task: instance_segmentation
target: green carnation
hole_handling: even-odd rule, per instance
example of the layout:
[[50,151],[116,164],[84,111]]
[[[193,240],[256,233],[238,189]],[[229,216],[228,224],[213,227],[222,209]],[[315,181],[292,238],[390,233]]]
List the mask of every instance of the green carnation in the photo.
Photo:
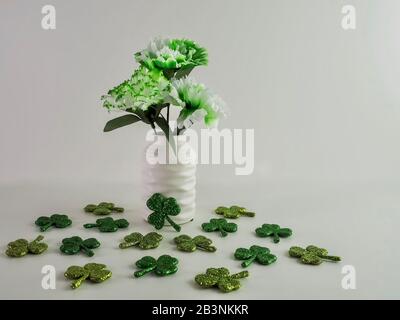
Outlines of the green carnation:
[[143,110],[147,110],[149,106],[156,105],[164,102],[164,98],[168,95],[170,88],[170,82],[166,79],[161,71],[157,70],[150,70],[144,67],[139,67],[134,73],[130,79],[125,81],[119,85],[108,91],[107,95],[102,96],[103,104],[104,107],[110,110],[114,109],[123,110],[131,109],[135,110],[139,109]]
[[188,128],[195,122],[203,119],[205,124],[208,126],[216,126],[220,117],[221,116],[225,115],[224,101],[216,95],[211,93],[203,84],[197,83],[190,78],[186,77],[186,78],[172,81],[172,89],[170,95],[176,105],[182,107],[182,109],[177,120],[179,128]]
[[207,65],[208,61],[208,55],[206,49],[201,47],[193,41],[185,39],[156,39],[150,42],[146,49],[135,54],[136,61],[150,69],[155,69],[166,70],[170,69],[175,70],[182,68],[191,68],[202,65]]

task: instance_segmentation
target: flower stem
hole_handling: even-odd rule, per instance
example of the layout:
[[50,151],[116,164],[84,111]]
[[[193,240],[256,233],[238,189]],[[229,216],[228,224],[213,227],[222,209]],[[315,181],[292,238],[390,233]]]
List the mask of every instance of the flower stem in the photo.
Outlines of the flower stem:
[[341,261],[341,258],[337,256],[330,256],[326,255],[323,255],[319,256],[319,257],[326,260],[335,261],[335,262],[337,261]]
[[279,243],[280,242],[280,238],[278,234],[276,233],[274,233],[273,236],[273,242],[275,243]]
[[94,254],[94,252],[90,249],[83,245],[81,245],[81,249],[87,256],[92,257]]
[[247,271],[243,271],[235,274],[232,274],[230,277],[233,279],[239,279],[244,278],[249,276],[249,272]]
[[132,242],[122,242],[121,244],[120,242],[119,248],[123,249],[128,248],[134,246],[134,243]]
[[137,271],[134,273],[134,277],[139,278],[137,277],[141,277],[148,273],[152,271],[156,268],[156,266],[152,266],[152,267],[147,268]]
[[39,235],[36,239],[31,242],[35,243],[39,242],[44,239],[44,236],[43,235]]
[[88,275],[87,276],[86,274],[81,277],[73,281],[72,281],[71,286],[74,290],[75,289],[81,286],[82,282],[87,279]]
[[216,251],[216,247],[212,246],[207,246],[199,245],[195,245],[199,248],[198,249],[210,252],[214,252]]
[[82,225],[85,227],[83,228],[93,228],[99,226],[97,224],[89,223],[87,224]]
[[174,222],[168,215],[165,215],[165,218],[176,231],[179,232],[181,231],[181,227]]
[[255,214],[256,213],[252,212],[245,211],[241,213],[243,216],[252,217],[256,216],[255,215]]
[[252,263],[255,259],[257,256],[258,255],[253,255],[253,256],[246,260],[242,262],[243,263],[241,264],[243,268],[244,266],[244,268],[247,267],[252,264]]
[[219,228],[219,230],[221,234],[222,237],[226,237],[228,233],[224,230],[221,228]]

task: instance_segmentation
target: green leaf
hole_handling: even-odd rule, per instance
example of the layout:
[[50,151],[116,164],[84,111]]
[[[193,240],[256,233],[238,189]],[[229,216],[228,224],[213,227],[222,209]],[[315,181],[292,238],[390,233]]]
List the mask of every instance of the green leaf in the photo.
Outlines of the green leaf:
[[114,130],[118,128],[132,124],[141,120],[140,118],[132,114],[128,114],[111,120],[107,122],[106,126],[104,128],[104,132],[108,132]]
[[161,117],[157,117],[155,120],[155,121],[160,128],[164,133],[166,137],[166,138],[170,145],[174,153],[176,154],[176,149],[175,142],[172,131],[171,130],[168,123],[165,118]]
[[187,68],[182,68],[178,70],[175,74],[174,78],[176,79],[180,79],[184,77],[187,77],[193,69],[195,67],[185,67]]

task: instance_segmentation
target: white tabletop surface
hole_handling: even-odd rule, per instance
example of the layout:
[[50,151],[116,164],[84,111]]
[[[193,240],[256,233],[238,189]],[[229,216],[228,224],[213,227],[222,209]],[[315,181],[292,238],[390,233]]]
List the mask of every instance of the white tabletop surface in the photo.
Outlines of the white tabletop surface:
[[[144,221],[137,209],[140,205],[137,187],[127,184],[91,183],[76,185],[70,183],[48,184],[3,185],[0,190],[0,200],[2,204],[2,220],[0,238],[3,252],[0,259],[1,273],[0,298],[5,299],[273,299],[319,299],[400,298],[399,277],[400,257],[397,248],[399,238],[396,230],[400,224],[398,188],[388,183],[373,183],[356,185],[304,183],[270,183],[234,186],[218,184],[198,187],[198,203],[196,220],[182,227],[182,233],[190,235],[206,234],[213,240],[218,250],[214,253],[201,252],[187,253],[178,251],[171,240],[178,234],[170,229],[161,230],[164,239],[157,249],[144,251],[137,248],[119,249],[117,244],[125,235],[133,231],[148,232],[154,229]],[[238,247],[247,247],[255,244],[266,246],[279,257],[277,263],[269,266],[262,266],[255,263],[248,268],[250,276],[242,281],[242,289],[225,295],[216,289],[200,289],[193,280],[196,274],[204,272],[206,268],[224,266],[235,272],[241,271],[240,262],[233,259],[233,252]],[[39,215],[49,215],[56,212],[69,213],[74,225],[65,229],[52,229],[43,233],[50,249],[42,255],[19,258],[8,258],[4,253],[7,243],[18,238],[33,239],[39,233],[33,222]],[[123,216],[131,222],[129,229],[109,234],[101,233],[94,229],[85,230],[82,225],[87,222],[94,221],[95,217],[83,212],[82,208],[86,203],[102,201],[113,201],[127,209]],[[256,218],[241,218],[235,221],[239,226],[238,232],[222,238],[216,233],[204,234],[199,225],[215,216],[211,210],[219,205],[229,205],[234,203],[245,206],[257,212]],[[101,284],[84,283],[78,290],[72,290],[62,274],[69,265],[82,265],[88,262],[104,262],[113,273],[112,278]],[[145,255],[158,256],[162,254],[171,254],[179,259],[179,271],[174,275],[162,278],[151,274],[139,279],[133,279],[134,262]],[[342,263],[324,263],[319,266],[303,265],[288,256],[288,248],[293,245],[305,246],[311,244],[326,247],[332,254],[342,256]],[[83,238],[96,237],[101,243],[101,247],[95,250],[95,257],[89,258],[82,254],[71,256],[62,255],[59,249],[61,239],[77,234]],[[276,223],[293,229],[293,236],[275,245],[269,238],[256,238],[254,229],[264,223]],[[44,265],[54,265],[56,273],[56,290],[44,290],[41,285],[43,275],[40,271]],[[347,265],[355,266],[356,274],[356,289],[342,289],[342,268]]]

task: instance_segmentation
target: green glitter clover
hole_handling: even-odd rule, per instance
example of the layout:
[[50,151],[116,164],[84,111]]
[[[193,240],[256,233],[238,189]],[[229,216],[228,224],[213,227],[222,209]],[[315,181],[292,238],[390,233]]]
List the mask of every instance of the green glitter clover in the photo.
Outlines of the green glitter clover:
[[185,39],[153,39],[146,49],[136,53],[135,56],[136,61],[150,70],[157,69],[163,70],[166,75],[173,76],[175,72],[181,69],[185,70],[184,75],[187,75],[194,67],[202,65],[207,65],[208,61],[208,55],[206,49],[201,47],[193,41]]
[[227,232],[232,233],[237,231],[237,224],[233,223],[228,223],[226,219],[222,218],[218,219],[210,219],[209,223],[204,223],[201,225],[203,230],[207,232],[210,232],[219,231],[222,237],[226,237],[229,233]]
[[135,272],[134,275],[135,278],[141,277],[148,273],[153,272],[160,276],[165,276],[173,274],[178,271],[178,266],[179,260],[174,257],[167,255],[163,255],[156,259],[150,256],[146,256],[137,261],[136,260],[136,265],[140,270]]
[[195,251],[197,249],[203,250],[204,251],[213,252],[217,251],[215,247],[210,244],[212,244],[212,240],[200,235],[193,238],[187,235],[181,235],[179,236],[174,238],[174,242],[177,244],[177,248],[182,251],[191,252]]
[[260,237],[273,237],[273,241],[274,243],[278,243],[280,242],[280,238],[286,238],[291,236],[292,234],[292,230],[288,228],[281,228],[279,225],[275,224],[263,224],[263,225],[255,230],[256,234]]
[[29,242],[25,239],[20,239],[10,242],[7,246],[6,255],[10,257],[20,257],[24,256],[29,253],[34,254],[40,254],[47,250],[49,246],[45,243],[41,243],[39,242],[45,238],[41,235],[39,235],[36,239],[31,242]]
[[269,265],[273,263],[278,259],[275,255],[271,254],[269,249],[268,248],[255,245],[254,245],[249,248],[250,249],[243,248],[239,248],[235,251],[234,255],[236,259],[241,260],[246,260],[241,263],[242,267],[247,267],[253,263],[253,261],[257,261],[259,263],[263,265]]
[[217,208],[216,207],[215,212],[216,214],[225,216],[223,218],[236,219],[242,216],[252,217],[256,216],[254,212],[248,212],[246,208],[238,206],[232,206],[228,208],[228,207],[221,206]]
[[142,249],[152,249],[158,247],[160,243],[163,238],[163,236],[155,232],[151,232],[147,234],[144,236],[140,233],[139,232],[135,232],[128,235],[124,237],[124,241],[119,244],[119,248],[124,249],[130,247],[137,246]]
[[89,280],[96,283],[100,283],[103,282],[112,276],[112,272],[105,269],[107,265],[103,264],[93,263],[89,263],[83,266],[85,267],[75,266],[71,266],[65,271],[64,275],[67,279],[72,280],[71,287],[75,289],[81,286],[84,280]]
[[174,216],[178,215],[181,211],[181,209],[175,198],[170,197],[168,198],[164,196],[160,193],[155,193],[148,199],[146,204],[149,209],[153,211],[148,217],[148,222],[152,225],[158,230],[163,228],[165,224],[165,219],[178,233],[182,228],[174,222],[169,216]]
[[40,227],[40,231],[44,232],[45,231],[49,229],[50,227],[63,228],[70,226],[72,222],[67,215],[54,214],[49,217],[45,216],[43,216],[39,217],[35,222],[36,225]]
[[341,261],[341,258],[337,256],[329,256],[327,249],[317,247],[313,245],[309,245],[306,249],[300,247],[294,246],[290,248],[289,253],[290,257],[300,258],[300,261],[305,264],[316,265],[320,265],[323,261],[327,260],[335,262]]
[[116,207],[114,203],[108,202],[102,202],[97,205],[93,204],[89,204],[85,206],[84,211],[88,213],[92,213],[96,215],[108,215],[112,213],[112,212],[123,213],[125,208],[121,207]]
[[98,228],[100,232],[114,232],[121,228],[126,228],[129,226],[129,222],[125,219],[120,219],[114,220],[114,219],[110,217],[105,217],[107,218],[103,218],[97,219],[95,224],[90,223],[86,224],[84,224],[84,228]]
[[73,255],[78,253],[82,250],[87,256],[92,257],[95,253],[90,249],[94,249],[100,247],[100,243],[97,239],[93,238],[89,238],[85,240],[77,236],[74,236],[69,238],[65,238],[62,240],[62,244],[60,247],[60,251],[68,255]]
[[235,274],[231,274],[227,268],[221,267],[223,268],[208,268],[205,274],[198,274],[195,278],[195,282],[203,288],[207,288],[218,287],[222,292],[227,293],[239,289],[241,285],[240,281],[238,279],[244,278],[249,276],[249,271],[243,271]]

